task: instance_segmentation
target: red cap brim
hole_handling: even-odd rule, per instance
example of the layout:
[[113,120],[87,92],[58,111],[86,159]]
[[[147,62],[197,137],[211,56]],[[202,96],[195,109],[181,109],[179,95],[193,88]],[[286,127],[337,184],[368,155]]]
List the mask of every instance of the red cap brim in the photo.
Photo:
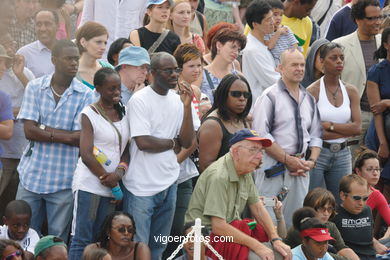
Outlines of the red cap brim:
[[272,145],[272,141],[270,139],[258,137],[247,137],[249,138],[245,138],[245,140],[256,141],[257,141],[261,142],[263,147],[270,147]]

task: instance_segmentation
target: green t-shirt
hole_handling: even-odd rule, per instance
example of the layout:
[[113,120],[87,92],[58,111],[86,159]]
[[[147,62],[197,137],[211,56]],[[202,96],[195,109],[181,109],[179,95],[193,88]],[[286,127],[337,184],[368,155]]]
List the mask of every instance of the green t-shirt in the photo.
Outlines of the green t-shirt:
[[193,221],[197,218],[201,218],[203,225],[210,229],[211,227],[211,217],[213,216],[225,219],[227,223],[241,219],[240,216],[247,204],[251,205],[258,202],[259,198],[256,187],[253,181],[251,174],[247,174],[238,176],[234,167],[233,160],[229,152],[212,164],[200,175],[190,201],[188,209],[185,216],[185,223],[189,223]]

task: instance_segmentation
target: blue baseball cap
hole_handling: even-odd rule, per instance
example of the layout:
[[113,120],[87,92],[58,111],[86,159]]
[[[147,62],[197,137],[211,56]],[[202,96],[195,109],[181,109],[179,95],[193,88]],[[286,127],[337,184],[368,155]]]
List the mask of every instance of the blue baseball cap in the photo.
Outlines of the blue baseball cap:
[[171,6],[173,5],[173,1],[171,0],[148,0],[146,6],[147,9],[150,5],[159,5],[167,1],[168,1]]
[[144,48],[136,46],[131,46],[121,50],[119,54],[119,61],[117,66],[116,67],[126,64],[126,65],[139,66],[146,64],[150,65],[150,58],[148,52]]
[[231,146],[232,145],[243,140],[256,141],[261,142],[263,147],[268,147],[272,145],[272,141],[269,139],[265,138],[261,138],[255,130],[252,130],[245,128],[244,129],[237,131],[232,137],[229,142]]

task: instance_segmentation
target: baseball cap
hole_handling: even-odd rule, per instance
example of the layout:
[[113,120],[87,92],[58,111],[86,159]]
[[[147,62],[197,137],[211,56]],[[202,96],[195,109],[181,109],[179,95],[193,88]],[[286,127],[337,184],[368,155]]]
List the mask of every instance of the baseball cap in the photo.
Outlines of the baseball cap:
[[5,50],[4,46],[0,45],[0,58],[3,58],[12,59],[11,57],[7,55],[6,48]]
[[335,240],[334,238],[330,236],[329,230],[326,228],[309,228],[311,229],[306,229],[300,232],[301,237],[309,237],[314,240],[318,242],[328,241],[331,240]]
[[171,6],[173,5],[173,1],[171,0],[148,0],[147,3],[146,8],[147,8],[151,5],[159,5],[167,1],[168,1]]
[[255,141],[259,141],[262,143],[263,147],[268,147],[272,145],[272,141],[269,139],[265,138],[261,138],[255,130],[245,128],[243,129],[238,131],[234,134],[230,140],[230,145],[232,145],[240,141],[244,140]]
[[121,50],[119,54],[119,59],[118,64],[116,67],[126,64],[126,65],[139,66],[146,64],[150,65],[150,58],[148,52],[144,48],[137,46],[131,46]]
[[51,247],[56,246],[63,246],[66,248],[67,248],[66,244],[64,242],[61,238],[53,236],[54,235],[47,235],[49,236],[42,237],[37,243],[34,250],[34,255],[37,256],[45,250]]

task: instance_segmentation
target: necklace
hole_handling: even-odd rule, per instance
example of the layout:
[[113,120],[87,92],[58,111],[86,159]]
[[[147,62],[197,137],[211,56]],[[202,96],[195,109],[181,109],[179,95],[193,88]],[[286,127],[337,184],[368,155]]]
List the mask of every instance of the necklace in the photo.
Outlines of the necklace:
[[50,86],[51,90],[52,90],[53,94],[59,98],[61,98],[63,94],[61,95],[56,92],[52,86]]
[[328,89],[329,92],[331,93],[334,103],[336,103],[337,94],[340,87],[338,86],[340,85],[338,85],[335,91],[336,92],[332,92]]

